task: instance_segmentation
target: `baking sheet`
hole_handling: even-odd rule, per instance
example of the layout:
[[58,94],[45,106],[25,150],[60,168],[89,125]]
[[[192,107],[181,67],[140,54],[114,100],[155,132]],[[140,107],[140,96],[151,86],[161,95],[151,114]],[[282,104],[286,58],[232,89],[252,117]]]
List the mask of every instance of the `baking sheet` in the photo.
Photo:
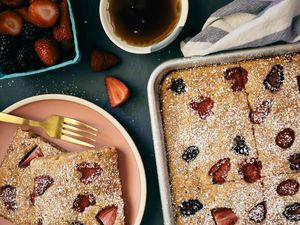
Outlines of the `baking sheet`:
[[175,224],[175,213],[172,206],[170,184],[168,171],[168,167],[164,135],[160,105],[160,86],[162,81],[171,71],[207,65],[229,63],[258,58],[275,56],[295,52],[300,52],[300,43],[296,43],[292,44],[287,44],[277,45],[247,50],[242,50],[201,57],[180,58],[168,61],[157,67],[153,72],[148,82],[148,101],[150,113],[153,138],[155,153],[158,177],[163,212],[164,220],[164,224],[169,225]]

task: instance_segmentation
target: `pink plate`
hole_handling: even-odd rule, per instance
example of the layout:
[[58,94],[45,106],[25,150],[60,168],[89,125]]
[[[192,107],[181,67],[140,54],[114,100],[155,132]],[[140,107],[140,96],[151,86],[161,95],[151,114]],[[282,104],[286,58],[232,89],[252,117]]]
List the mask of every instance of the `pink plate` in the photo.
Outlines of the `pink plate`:
[[[146,181],[144,168],[138,151],[134,143],[124,128],[108,113],[99,107],[85,100],[75,97],[63,95],[41,95],[23,100],[7,108],[4,112],[9,113],[31,119],[38,120],[43,120],[52,115],[61,115],[77,119],[93,126],[99,129],[96,146],[115,146],[119,152],[119,163],[121,178],[123,189],[123,195],[125,202],[125,208],[126,224],[131,225],[139,225],[142,219],[145,207],[146,199]],[[5,154],[11,141],[13,134],[18,126],[5,123],[0,123],[0,161],[2,161]],[[69,151],[81,151],[86,148],[76,145],[55,139],[51,139],[39,129],[31,128],[26,128],[35,132]],[[0,217],[0,225],[12,225],[12,224]]]

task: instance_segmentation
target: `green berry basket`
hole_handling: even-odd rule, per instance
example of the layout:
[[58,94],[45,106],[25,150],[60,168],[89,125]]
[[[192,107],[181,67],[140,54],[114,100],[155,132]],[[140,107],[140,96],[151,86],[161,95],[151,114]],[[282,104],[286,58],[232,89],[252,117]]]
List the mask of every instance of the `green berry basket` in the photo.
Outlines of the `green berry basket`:
[[55,65],[43,68],[37,70],[33,70],[25,72],[16,73],[10,74],[3,74],[0,70],[0,80],[14,78],[21,77],[25,76],[32,75],[49,71],[57,69],[71,65],[75,64],[79,62],[81,57],[78,44],[77,32],[75,22],[71,4],[70,0],[67,0],[68,2],[69,11],[71,24],[73,33],[74,43],[75,53],[73,58],[69,59],[68,60]]

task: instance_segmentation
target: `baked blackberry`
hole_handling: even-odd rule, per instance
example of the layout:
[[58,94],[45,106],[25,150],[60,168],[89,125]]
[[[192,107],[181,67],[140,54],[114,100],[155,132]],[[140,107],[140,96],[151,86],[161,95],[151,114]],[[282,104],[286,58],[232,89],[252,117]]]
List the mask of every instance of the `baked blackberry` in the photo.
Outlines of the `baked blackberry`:
[[290,164],[290,169],[293,170],[300,170],[300,153],[296,153],[292,155],[288,158],[288,160]]
[[11,36],[7,35],[0,35],[0,65],[4,63],[7,59],[11,58],[11,56],[15,53],[16,47],[17,47],[15,38]]
[[266,89],[270,91],[272,93],[279,91],[283,83],[284,79],[284,70],[283,66],[279,65],[274,65],[271,70],[266,77],[263,83]]
[[174,78],[173,80],[172,78],[171,84],[169,88],[171,90],[176,94],[180,94],[185,92],[186,91],[185,89],[186,85],[183,79],[181,78]]
[[34,50],[32,45],[24,45],[17,51],[16,58],[17,63],[19,66],[21,71],[25,72],[30,70],[35,69],[39,66],[39,60],[37,55],[35,51]]
[[73,222],[69,225],[85,225],[83,223],[79,222]]
[[6,74],[10,74],[14,73],[19,72],[19,69],[17,64],[16,61],[9,59],[5,60],[1,65],[1,71]]
[[190,200],[182,202],[180,206],[179,207],[180,212],[182,215],[189,216],[193,215],[197,212],[203,208],[203,204],[198,200],[196,199],[190,199]]
[[239,135],[237,135],[234,139],[234,143],[232,149],[234,151],[239,154],[248,156],[249,154],[249,148],[246,144],[244,137],[243,137]]
[[189,163],[190,162],[192,161],[198,156],[199,152],[199,148],[196,146],[189,146],[189,147],[185,149],[182,155],[182,159]]
[[300,221],[300,203],[298,202],[295,203],[291,205],[287,206],[286,206],[283,212],[283,214],[288,220],[293,221]]

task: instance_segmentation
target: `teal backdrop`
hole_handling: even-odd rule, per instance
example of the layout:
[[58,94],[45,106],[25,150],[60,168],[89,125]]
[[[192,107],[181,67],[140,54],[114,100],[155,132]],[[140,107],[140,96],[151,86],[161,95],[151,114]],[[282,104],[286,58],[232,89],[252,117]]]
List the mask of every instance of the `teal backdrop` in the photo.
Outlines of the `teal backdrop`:
[[[188,36],[192,36],[201,30],[204,23],[209,15],[222,6],[230,2],[229,0],[190,0],[190,10],[188,20],[184,29],[175,42],[163,50],[147,55],[136,55],[125,52],[114,45],[107,37],[102,28],[99,18],[99,0],[72,0],[74,14],[78,31],[79,45],[82,55],[81,61],[76,65],[45,73],[21,78],[11,79],[0,81],[0,104],[1,110],[18,101],[31,96],[43,94],[56,93],[72,95],[80,97],[90,101],[103,108],[114,116],[127,130],[132,137],[136,144],[143,160],[147,176],[148,190],[148,196],[146,208],[142,225],[158,225],[163,223],[154,152],[152,140],[151,130],[147,98],[147,84],[149,76],[156,66],[167,60],[182,56],[179,46],[181,40]],[[129,86],[132,92],[132,96],[128,102],[122,106],[116,109],[112,109],[108,102],[105,90],[104,79],[105,75],[113,75],[119,78]],[[89,51],[95,46],[113,52],[120,58],[120,62],[116,67],[102,73],[94,73],[89,70]]]

